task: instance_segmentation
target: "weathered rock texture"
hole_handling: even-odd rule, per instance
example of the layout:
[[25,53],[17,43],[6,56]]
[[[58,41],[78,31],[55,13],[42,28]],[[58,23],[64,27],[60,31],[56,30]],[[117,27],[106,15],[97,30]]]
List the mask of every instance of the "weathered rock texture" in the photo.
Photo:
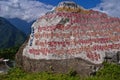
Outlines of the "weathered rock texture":
[[[66,2],[62,2],[52,11],[47,13],[43,16],[38,19],[32,26],[31,29],[32,29],[29,40],[25,42],[18,52],[16,56],[16,60],[19,66],[21,66],[24,70],[29,71],[35,72],[44,71],[63,72],[67,72],[72,69],[79,73],[87,75],[88,74],[92,71],[93,66],[99,66],[103,62],[105,57],[106,57],[106,53],[111,53],[110,55],[117,53],[120,49],[120,19],[118,18],[114,18],[106,15],[106,14],[91,10],[86,10],[81,7],[73,2],[69,2],[65,1]],[[95,71],[96,70],[98,68],[94,67]]]

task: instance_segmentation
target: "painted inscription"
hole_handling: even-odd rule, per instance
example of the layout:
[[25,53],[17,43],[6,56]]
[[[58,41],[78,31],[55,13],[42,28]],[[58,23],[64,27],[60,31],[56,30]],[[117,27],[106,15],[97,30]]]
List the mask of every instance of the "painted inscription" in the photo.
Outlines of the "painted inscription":
[[[107,15],[102,13],[99,13],[94,11],[90,11],[89,14],[71,13],[57,12],[53,14],[54,13],[50,13],[44,16],[43,16],[39,19],[33,24],[32,29],[31,35],[27,46],[26,47],[23,52],[23,55],[35,59],[62,59],[73,58],[78,57],[89,61],[93,63],[98,64],[102,63],[104,61],[105,53],[106,52],[116,52],[120,50],[120,19],[116,18],[107,17]],[[46,23],[46,22],[52,19],[54,23],[54,19],[57,20],[57,19],[58,17],[58,21],[57,21],[54,24],[52,23],[48,25],[50,26],[44,25],[43,24],[47,24]],[[42,24],[38,24],[42,22],[40,21],[43,21]],[[57,26],[56,24],[57,22]]]

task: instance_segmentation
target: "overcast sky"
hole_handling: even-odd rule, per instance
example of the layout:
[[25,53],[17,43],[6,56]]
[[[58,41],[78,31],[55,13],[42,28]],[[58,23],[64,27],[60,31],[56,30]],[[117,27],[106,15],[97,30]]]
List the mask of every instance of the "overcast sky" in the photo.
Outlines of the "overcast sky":
[[[50,10],[61,1],[64,1],[62,0],[0,0],[0,15],[1,17],[10,18],[19,18],[23,20],[25,20],[29,22],[34,20],[38,18],[42,15]],[[85,8],[90,9],[92,8],[93,9],[100,11],[105,12],[110,15],[113,16],[120,17],[120,0],[72,0],[74,1],[78,4]]]

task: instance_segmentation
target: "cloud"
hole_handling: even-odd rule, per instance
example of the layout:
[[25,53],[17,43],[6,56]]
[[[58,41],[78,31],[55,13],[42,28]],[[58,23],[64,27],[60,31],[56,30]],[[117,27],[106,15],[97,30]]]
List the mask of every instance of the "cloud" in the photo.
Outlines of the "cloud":
[[0,0],[0,15],[1,17],[10,18],[21,18],[19,19],[25,20],[29,22],[34,20],[38,18],[45,13],[52,9],[53,6],[42,3],[36,0]]
[[96,10],[107,13],[108,14],[111,16],[118,17],[120,18],[120,12],[119,14],[120,10],[120,1],[118,0],[102,0],[102,2],[94,8],[92,9]]

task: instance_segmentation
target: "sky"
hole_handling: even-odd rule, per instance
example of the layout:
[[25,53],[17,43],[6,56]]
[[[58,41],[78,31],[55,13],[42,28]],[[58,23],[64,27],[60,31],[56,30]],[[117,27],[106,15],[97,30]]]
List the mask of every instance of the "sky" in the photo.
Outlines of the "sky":
[[[100,0],[66,0],[69,1],[73,1],[78,4],[87,9],[94,7],[102,1]],[[49,4],[55,6],[60,2],[63,1],[67,1],[65,0],[37,0],[46,4]]]
[[[9,18],[18,18],[22,20],[24,20],[28,22],[35,20],[40,17],[40,16],[45,14],[46,12],[50,11],[53,7],[57,6],[58,3],[62,1],[66,1],[64,0],[0,0],[0,17]],[[86,9],[93,9],[99,11],[104,12],[111,16],[119,17],[120,19],[120,13],[119,15],[120,9],[120,1],[118,0],[70,0],[75,2]]]

